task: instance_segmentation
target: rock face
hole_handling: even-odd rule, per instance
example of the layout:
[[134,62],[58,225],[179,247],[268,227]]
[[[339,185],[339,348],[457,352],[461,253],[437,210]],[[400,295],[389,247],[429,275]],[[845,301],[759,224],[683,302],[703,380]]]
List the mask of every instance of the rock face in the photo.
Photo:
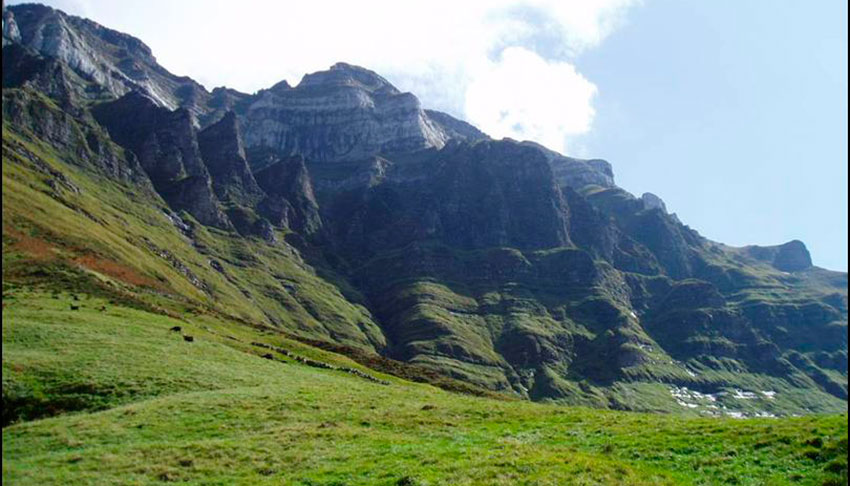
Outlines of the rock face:
[[379,153],[388,153],[443,146],[448,138],[444,130],[427,116],[414,95],[401,93],[377,74],[359,67],[338,63],[326,71],[308,75],[294,88],[279,85],[259,93],[244,110],[241,117],[246,145],[276,150],[281,156],[298,154],[312,161],[354,160]]
[[[119,97],[130,91],[139,91],[145,94],[159,106],[171,109],[183,106],[197,116],[206,110],[205,105],[209,96],[201,86],[189,78],[175,76],[159,66],[148,47],[136,38],[104,27],[89,20],[68,15],[58,10],[36,4],[23,4],[9,7],[4,12],[4,44],[13,37],[17,43],[42,55],[59,60],[81,76],[115,97]],[[83,97],[103,98],[100,93],[83,91]]]
[[221,114],[230,111],[234,111],[251,99],[250,95],[231,89],[224,87],[217,87],[212,90],[207,106],[207,112],[201,116],[203,121],[207,122],[221,118]]
[[641,200],[643,203],[644,209],[648,210],[655,209],[660,209],[662,212],[667,213],[666,205],[662,199],[654,194],[648,192],[641,195]]
[[112,179],[132,184],[146,191],[153,192],[153,188],[145,172],[135,157],[124,157],[120,147],[113,142],[105,131],[88,117],[82,119],[58,108],[51,102],[22,90],[3,90],[3,111],[4,123],[24,128],[36,137],[58,148],[73,154],[72,163],[86,169],[98,172]]
[[437,123],[448,136],[450,138],[456,140],[461,140],[471,142],[482,140],[486,140],[491,138],[472,125],[461,120],[456,119],[445,113],[434,110],[427,110],[426,108],[425,113],[432,121]]
[[[360,186],[352,186],[349,190],[330,194],[320,201],[333,225],[333,232],[343,246],[356,253],[369,254],[402,247],[415,241],[436,240],[464,250],[504,246],[527,249],[569,246],[569,210],[542,152],[508,141],[483,141],[472,144],[453,142],[443,149],[421,152],[411,157],[399,158],[391,165],[378,168],[383,173]],[[351,181],[350,173],[341,172],[325,175],[318,171],[317,184],[332,187],[335,177]]]
[[257,183],[248,165],[236,116],[232,111],[228,111],[219,121],[198,133],[198,144],[205,164],[212,178],[213,188],[219,200],[249,206],[256,204],[265,196]]
[[80,82],[76,82],[74,72],[63,63],[54,58],[44,57],[17,43],[11,43],[3,47],[2,63],[3,67],[3,86],[20,88],[27,87],[47,94],[68,111],[73,111],[73,101],[81,96]]
[[811,257],[804,243],[798,240],[793,240],[781,245],[765,247],[759,246],[749,246],[744,249],[751,256],[761,261],[769,262],[774,267],[781,271],[790,272],[800,271],[812,267]]
[[773,266],[780,270],[790,272],[803,270],[812,267],[812,262],[811,257],[804,243],[798,240],[794,240],[779,246],[777,253],[773,260]]
[[230,226],[214,195],[210,176],[202,159],[191,114],[188,110],[180,109],[173,111],[157,106],[148,96],[135,92],[131,92],[117,100],[96,106],[92,111],[93,116],[108,130],[112,139],[135,154],[157,190],[175,210],[186,210],[203,224],[224,228]]
[[161,185],[158,190],[165,200],[176,210],[185,210],[203,224],[229,230],[231,225],[226,215],[224,214],[214,196],[209,177],[202,175],[190,176]]
[[19,30],[12,11],[4,9],[2,19],[2,45],[4,46],[8,43],[20,43],[21,39],[20,31]]
[[615,187],[613,171],[610,164],[606,161],[599,159],[586,160],[567,157],[533,142],[526,142],[521,143],[536,148],[544,153],[551,167],[556,179],[561,187],[571,187],[577,189],[590,185],[600,186],[605,188]]
[[[73,163],[130,184],[154,188],[174,210],[185,210],[202,224],[239,232],[226,238],[262,238],[257,244],[281,245],[276,235],[283,228],[303,252],[306,271],[335,276],[332,285],[376,317],[382,328],[369,330],[382,352],[479,385],[534,399],[633,408],[621,391],[639,389],[641,383],[669,383],[713,391],[756,383],[847,399],[847,275],[813,267],[806,246],[797,240],[779,246],[732,248],[706,239],[668,213],[663,200],[648,192],[639,198],[616,186],[611,165],[603,160],[570,158],[531,142],[494,141],[471,125],[439,112],[424,110],[414,95],[401,92],[373,71],[342,63],[305,77],[296,87],[283,81],[252,96],[222,87],[209,92],[190,79],[172,75],[158,65],[142,41],[45,7],[21,4],[4,11],[3,116],[16,130],[72,155]],[[291,322],[297,293],[265,297],[288,302],[285,307],[262,307],[273,322]],[[282,269],[259,267],[250,269],[283,280]],[[25,155],[23,143],[10,151]]]
[[268,197],[260,203],[259,209],[262,214],[277,226],[286,227],[307,235],[312,235],[321,229],[322,223],[318,204],[314,195],[310,176],[301,156],[293,156],[271,164],[257,173],[257,177]]

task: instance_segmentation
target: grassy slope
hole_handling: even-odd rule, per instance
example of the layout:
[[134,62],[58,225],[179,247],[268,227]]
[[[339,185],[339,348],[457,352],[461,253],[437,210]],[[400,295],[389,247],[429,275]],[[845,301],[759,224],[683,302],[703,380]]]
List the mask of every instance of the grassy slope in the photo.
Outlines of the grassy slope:
[[[398,354],[413,354],[412,362],[449,372],[460,379],[492,389],[507,389],[504,373],[513,372],[503,358],[493,351],[508,343],[521,343],[525,333],[540,337],[556,335],[602,335],[615,319],[609,313],[617,313],[625,320],[626,310],[617,307],[617,299],[604,287],[589,288],[558,281],[559,275],[533,273],[521,280],[506,281],[486,273],[494,268],[514,268],[527,258],[537,261],[568,256],[577,250],[561,249],[527,253],[506,249],[459,251],[436,244],[432,246],[424,244],[415,249],[423,253],[434,278],[419,278],[404,273],[409,251],[387,254],[371,263],[362,273],[381,285],[371,299],[392,341],[405,343],[419,355],[402,348]],[[570,365],[539,359],[523,371],[536,373],[528,386],[530,395],[535,396],[534,382],[542,383],[563,395],[557,401],[565,404],[647,411],[700,415],[720,413],[718,406],[731,413],[788,415],[808,413],[845,413],[847,402],[823,391],[808,377],[798,374],[793,383],[780,377],[750,371],[738,360],[719,358],[711,365],[694,358],[685,363],[673,360],[639,328],[631,327],[626,332],[639,333],[641,343],[652,343],[651,351],[635,348],[635,353],[647,356],[648,360],[622,369],[624,378],[604,386],[586,378],[594,368],[610,369],[609,356],[594,351],[577,354]],[[720,394],[713,398],[688,400],[694,408],[679,404],[671,394],[671,386],[663,383],[674,383],[694,389],[713,390]],[[472,363],[459,361],[446,355],[441,349],[459,348],[470,356]],[[581,322],[574,322],[563,316],[576,314],[583,306],[589,309]],[[755,391],[755,398],[736,398],[735,389]],[[570,366],[583,365],[585,373],[569,374]],[[558,342],[553,339],[544,344],[555,350]],[[846,376],[836,373],[836,381],[846,382]],[[534,353],[536,347],[527,345],[523,352]],[[791,305],[796,301],[783,294],[784,301]],[[776,392],[769,399],[759,391]]]
[[[322,361],[357,367],[345,358],[306,347],[267,332],[214,317],[185,314],[182,319],[117,306],[102,298],[47,292],[26,287],[7,288],[3,312],[3,360],[4,396],[7,379],[27,384],[45,405],[88,394],[85,409],[109,408],[102,411],[83,411],[3,428],[3,480],[13,484],[158,484],[164,481],[186,481],[192,484],[300,484],[304,485],[417,484],[846,484],[847,417],[843,416],[745,420],[688,418],[573,408],[462,396],[376,374],[392,383],[384,386],[338,371],[311,368],[278,355],[279,362],[260,358],[267,351],[246,344],[251,341],[264,341]],[[176,324],[196,339],[190,344],[169,329]]]

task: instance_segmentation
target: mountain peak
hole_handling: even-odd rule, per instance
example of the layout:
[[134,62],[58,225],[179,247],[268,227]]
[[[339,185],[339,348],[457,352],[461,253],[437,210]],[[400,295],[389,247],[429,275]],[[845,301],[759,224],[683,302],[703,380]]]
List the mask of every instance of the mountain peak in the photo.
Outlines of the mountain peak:
[[[152,60],[152,51],[146,44],[139,39],[127,34],[106,27],[88,19],[68,14],[61,10],[34,3],[26,3],[5,7],[4,12],[4,18],[7,11],[13,14],[14,20],[21,32],[22,41],[30,46],[56,42],[56,36],[60,34],[66,34],[68,29],[82,29],[92,36],[98,38],[116,50],[122,50],[127,55],[131,54]],[[79,35],[68,34],[72,39],[65,40],[74,44],[67,47],[80,47],[73,43]]]
[[284,92],[289,90],[293,88],[289,84],[286,80],[281,80],[270,88],[269,87],[269,91],[274,92]]
[[788,272],[793,272],[807,269],[813,266],[810,254],[805,244],[799,240],[792,240],[781,245],[769,246],[761,246],[753,245],[745,247],[746,252],[751,256],[757,259],[768,263],[778,270]]
[[216,124],[227,127],[229,131],[233,131],[237,130],[238,124],[236,114],[231,110],[227,110],[221,118]]
[[372,71],[362,67],[342,62],[338,62],[327,70],[305,75],[297,88],[353,86],[372,93],[395,94],[401,93],[384,78]]
[[[90,20],[66,14],[60,10],[36,4],[19,4],[7,8],[4,12],[4,44],[17,43],[46,57],[58,59],[84,79],[95,83],[116,99],[133,90],[142,90],[154,100],[157,105],[173,109],[182,106],[189,108],[196,116],[203,114],[209,94],[202,87],[189,78],[172,74],[158,64],[149,47],[140,40],[130,35],[110,29]],[[102,93],[81,89],[79,95],[92,101],[99,101]]]
[[803,270],[812,266],[812,262],[810,254],[805,244],[799,240],[792,240],[779,246],[778,251],[774,259],[773,264],[778,269],[789,272]]

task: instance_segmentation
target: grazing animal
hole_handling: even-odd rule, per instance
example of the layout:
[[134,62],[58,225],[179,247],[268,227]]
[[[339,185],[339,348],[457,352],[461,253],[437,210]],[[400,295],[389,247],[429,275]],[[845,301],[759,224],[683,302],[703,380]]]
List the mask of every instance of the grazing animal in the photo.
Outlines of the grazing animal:
[[183,329],[179,326],[175,326],[171,328],[170,327],[170,331],[177,332],[179,332]]
[[184,341],[189,342],[193,342],[194,340],[193,336],[188,335],[184,335],[183,337]]
[[76,305],[72,305],[71,304],[70,309],[75,311],[80,309],[80,306]]

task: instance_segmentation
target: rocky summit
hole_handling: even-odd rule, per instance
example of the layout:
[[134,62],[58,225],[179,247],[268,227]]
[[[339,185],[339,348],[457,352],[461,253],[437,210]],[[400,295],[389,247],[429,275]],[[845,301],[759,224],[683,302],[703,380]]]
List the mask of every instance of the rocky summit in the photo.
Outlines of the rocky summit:
[[[250,94],[223,87],[209,91],[193,80],[167,72],[141,40],[47,7],[27,4],[8,7],[3,13],[4,282],[30,282],[61,267],[59,282],[81,282],[139,306],[180,309],[225,316],[374,363],[391,363],[410,377],[476,393],[608,408],[723,416],[764,416],[847,411],[847,274],[814,267],[805,245],[797,240],[774,246],[733,247],[709,240],[671,214],[660,197],[649,193],[637,197],[616,185],[613,166],[605,160],[571,158],[531,142],[493,139],[462,120],[423,107],[414,94],[402,92],[374,71],[344,63]],[[4,358],[4,410],[8,401]]]

